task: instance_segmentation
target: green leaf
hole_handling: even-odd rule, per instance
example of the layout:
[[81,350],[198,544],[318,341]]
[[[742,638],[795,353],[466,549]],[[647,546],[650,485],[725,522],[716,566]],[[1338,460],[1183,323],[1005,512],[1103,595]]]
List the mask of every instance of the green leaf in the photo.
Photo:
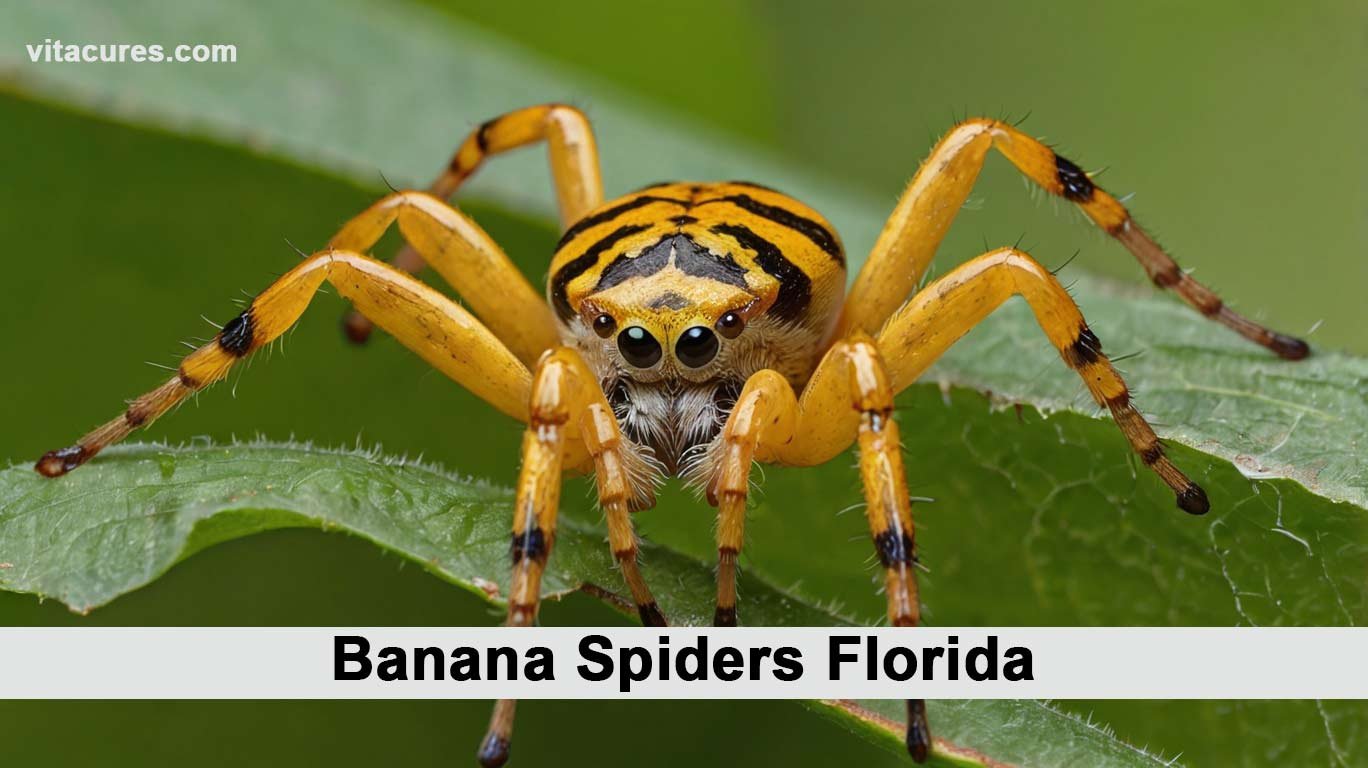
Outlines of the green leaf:
[[[275,528],[311,527],[357,535],[410,559],[436,575],[499,605],[508,588],[506,515],[514,500],[511,491],[416,463],[389,460],[374,453],[327,451],[297,446],[256,444],[193,448],[135,445],[114,448],[83,471],[52,482],[21,466],[0,473],[0,588],[56,598],[83,613],[161,576],[179,560],[216,543]],[[934,702],[931,712],[947,753],[933,765],[984,766],[1023,760],[1113,766],[1163,764],[1047,706],[1009,702]],[[571,520],[560,525],[543,589],[549,598],[583,590],[629,612],[601,529]],[[643,570],[665,612],[674,622],[696,625],[711,621],[712,567],[658,546],[643,546]],[[743,575],[741,585],[750,622],[776,626],[816,626],[848,623],[843,617],[797,600],[755,578]],[[897,722],[866,708],[832,702],[824,706],[871,737],[901,750]],[[1038,739],[1043,731],[1055,734],[1048,742]]]
[[[131,362],[156,356],[197,324],[198,312],[222,320],[233,313],[222,299],[240,286],[256,291],[294,259],[279,237],[309,248],[380,191],[378,169],[397,184],[424,184],[468,127],[506,108],[540,100],[572,100],[589,108],[599,128],[610,192],[663,178],[750,177],[786,189],[816,205],[838,225],[857,264],[891,202],[869,200],[752,148],[738,146],[678,116],[654,113],[624,96],[420,8],[313,2],[243,13],[205,5],[179,11],[134,4],[116,16],[77,2],[22,6],[8,16],[0,64],[15,92],[194,136],[208,136],[365,182],[366,190],[242,153],[57,115],[21,102],[5,104],[5,125],[25,151],[9,159],[1,209],[15,259],[10,317],[41,320],[3,326],[14,358],[32,364],[7,382],[5,454],[27,460],[110,415],[116,404],[154,381]],[[1161,486],[1134,465],[1123,443],[1047,347],[1023,306],[1008,306],[960,343],[927,381],[903,397],[901,416],[913,493],[938,499],[917,507],[927,620],[935,624],[1358,624],[1368,619],[1365,434],[1368,423],[1368,362],[1323,351],[1305,364],[1277,362],[1165,297],[1143,296],[1065,271],[1095,331],[1113,354],[1144,351],[1124,364],[1140,405],[1173,443],[1175,459],[1209,489],[1214,511],[1204,520],[1184,517]],[[362,354],[343,348],[330,321],[339,308],[325,297],[292,340],[288,359],[255,366],[233,400],[220,390],[154,428],[153,436],[230,435],[245,429],[343,444],[362,434],[507,485],[516,464],[517,430],[383,341]],[[847,460],[810,471],[767,470],[764,495],[748,521],[747,572],[812,604],[832,605],[861,623],[876,621],[881,609],[868,567],[868,544],[859,515],[835,515],[859,500]],[[1332,761],[1365,741],[1363,706],[1349,703],[1098,702],[1092,705],[1128,739],[1201,762]],[[469,196],[493,203],[468,206],[538,281],[554,236],[546,222],[550,198],[539,153],[524,153],[483,171]],[[29,66],[21,43],[49,37],[53,28],[73,39],[233,39],[244,53],[233,67]],[[647,538],[704,561],[712,559],[708,515],[687,495],[673,494],[638,520]],[[593,524],[588,499],[571,485],[565,496],[568,520]],[[743,620],[758,624],[766,608],[747,600]]]
[[[417,463],[386,459],[378,454],[264,444],[247,444],[219,447],[174,448],[142,445],[116,446],[86,470],[52,483],[23,465],[0,472],[0,588],[58,599],[82,614],[159,577],[180,560],[217,543],[270,529],[300,527],[348,531],[411,559],[438,576],[502,606],[508,586],[508,514],[513,504],[512,491]],[[574,519],[560,525],[553,561],[544,576],[544,594],[552,599],[582,589],[627,609],[604,533]],[[697,561],[648,544],[642,552],[662,589],[659,603],[677,623],[694,625],[711,623],[713,580],[710,570]],[[794,601],[751,577],[742,586],[757,593],[756,623],[780,626],[828,623],[832,615]]]

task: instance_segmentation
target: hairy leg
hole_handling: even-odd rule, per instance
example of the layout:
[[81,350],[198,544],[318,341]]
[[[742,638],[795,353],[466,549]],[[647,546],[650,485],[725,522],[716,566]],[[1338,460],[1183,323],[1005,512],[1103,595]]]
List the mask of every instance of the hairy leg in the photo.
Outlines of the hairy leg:
[[[627,506],[632,496],[631,479],[624,469],[621,434],[596,379],[575,350],[561,346],[545,354],[539,364],[532,385],[512,527],[512,573],[506,624],[510,626],[531,626],[539,612],[541,579],[554,543],[563,467],[575,464],[586,453],[594,462],[600,502],[607,518],[612,549],[644,623],[659,626],[666,624],[637,566],[637,545]],[[486,768],[503,765],[508,759],[516,701],[507,699],[496,702],[487,734],[477,755]]]
[[528,369],[471,314],[425,284],[380,262],[352,251],[326,250],[311,255],[257,296],[242,313],[226,324],[214,339],[184,357],[175,375],[164,384],[132,401],[124,413],[80,438],[73,446],[44,454],[35,468],[49,478],[67,473],[140,427],[147,426],[191,395],[224,378],[233,365],[282,334],[296,322],[324,280],[365,311],[404,344],[436,368],[509,416],[526,421],[531,379]]
[[1047,191],[1078,205],[1095,224],[1124,245],[1142,265],[1153,282],[1161,288],[1171,289],[1195,309],[1286,359],[1302,359],[1310,353],[1308,345],[1299,339],[1272,331],[1234,312],[1211,290],[1193,279],[1137,224],[1122,204],[1100,187],[1074,163],[1056,154],[1051,148],[1002,121],[976,117],[959,124],[943,137],[926,159],[903,194],[851,289],[840,327],[845,331],[858,329],[875,334],[916,288],[945,234],[969,194],[990,148],[996,148],[1024,174]]
[[[736,625],[735,565],[743,539],[743,525],[752,460],[781,461],[827,451],[828,447],[809,444],[826,440],[825,434],[812,431],[807,425],[832,422],[853,425],[868,523],[876,553],[884,570],[888,621],[894,626],[915,626],[920,619],[910,498],[907,490],[897,423],[892,419],[894,391],[874,342],[861,333],[835,344],[819,364],[817,375],[798,399],[785,379],[774,371],[761,371],[748,379],[723,431],[715,472],[707,493],[719,506],[718,546],[719,552],[718,588],[715,625]],[[924,762],[931,751],[931,737],[922,700],[908,701],[907,748],[915,761]],[[840,449],[850,445],[848,433]]]
[[[465,181],[477,171],[489,157],[540,142],[546,142],[553,181],[556,190],[562,230],[579,220],[589,211],[602,203],[603,196],[597,149],[592,127],[583,113],[573,107],[561,104],[543,104],[516,110],[485,122],[472,131],[462,142],[442,172],[426,190],[438,199],[450,199]],[[370,321],[361,313],[353,312],[343,321],[347,334],[355,342],[365,342],[372,329]],[[424,266],[424,260],[412,245],[405,245],[391,262],[398,268],[415,274]]]
[[500,340],[530,368],[544,351],[559,343],[554,315],[545,301],[492,238],[470,218],[435,197],[422,192],[404,191],[386,196],[346,223],[331,240],[328,247],[364,252],[373,246],[393,223],[420,257],[434,267]]
[[1203,514],[1210,508],[1206,494],[1169,460],[1153,429],[1135,407],[1125,382],[1102,351],[1100,341],[1087,325],[1077,305],[1049,271],[1025,253],[1012,247],[989,252],[964,264],[922,290],[890,319],[877,339],[896,392],[908,387],[949,347],[1011,296],[1020,295],[1028,302],[1046,336],[1069,367],[1076,371],[1096,402],[1108,410],[1136,453],[1175,493],[1178,506],[1191,514]]

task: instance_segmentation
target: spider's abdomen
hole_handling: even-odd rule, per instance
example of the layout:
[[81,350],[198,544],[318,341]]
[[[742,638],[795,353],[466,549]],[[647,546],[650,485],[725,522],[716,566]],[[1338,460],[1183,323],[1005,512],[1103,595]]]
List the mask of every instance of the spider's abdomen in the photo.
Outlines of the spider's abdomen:
[[[762,186],[742,182],[657,184],[604,204],[567,229],[557,247],[550,269],[548,298],[569,336],[584,339],[596,321],[615,332],[631,327],[644,345],[642,354],[630,358],[624,368],[643,372],[642,380],[679,377],[695,381],[715,377],[716,368],[704,365],[714,351],[713,329],[724,317],[752,329],[750,347],[763,338],[782,346],[786,335],[815,348],[835,322],[844,291],[846,263],[838,236],[822,215],[794,199]],[[720,348],[747,346],[722,338]],[[658,345],[661,353],[653,357],[651,343]],[[705,377],[696,368],[712,368]],[[597,338],[612,339],[600,331]]]

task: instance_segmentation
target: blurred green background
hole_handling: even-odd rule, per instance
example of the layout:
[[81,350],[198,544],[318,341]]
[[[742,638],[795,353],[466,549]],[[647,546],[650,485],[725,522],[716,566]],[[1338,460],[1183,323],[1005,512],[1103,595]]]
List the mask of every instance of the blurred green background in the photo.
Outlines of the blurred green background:
[[[600,82],[688,126],[698,125],[889,206],[939,133],[964,114],[1031,115],[1025,124],[1102,178],[1191,270],[1244,311],[1295,334],[1317,326],[1312,342],[1368,354],[1363,328],[1368,206],[1365,197],[1365,7],[1353,2],[1308,3],[981,4],[704,2],[653,7],[638,3],[435,2],[435,11],[552,62],[570,77]],[[11,246],[0,328],[8,374],[0,380],[0,456],[24,462],[104,418],[159,377],[139,361],[171,362],[179,339],[212,333],[196,316],[222,321],[238,288],[255,292],[291,261],[281,239],[315,244],[380,191],[235,150],[109,124],[10,95],[0,99],[0,125],[10,149],[0,190],[0,232]],[[355,764],[363,762],[466,763],[487,716],[484,703],[5,703],[0,752],[7,764]],[[335,330],[340,304],[328,297],[311,310],[279,360],[257,362],[231,398],[224,386],[154,428],[150,438],[297,436],[329,444],[363,442],[453,463],[462,471],[508,483],[513,475],[517,427],[486,418],[482,452],[451,447],[464,438],[444,414],[472,412],[473,400],[385,339],[365,351],[348,348]],[[355,540],[289,530],[226,544],[196,556],[153,585],[83,619],[29,598],[0,593],[0,624],[494,624],[499,618],[468,596]],[[788,703],[535,704],[521,708],[516,755],[522,765],[552,764],[559,756],[592,754],[599,765],[658,764],[905,764]],[[1042,260],[1105,274],[1145,288],[1140,267],[1071,212],[1031,197],[1009,165],[994,157],[943,250],[938,269],[1020,236]],[[1153,743],[1193,765],[1222,765],[1218,721],[1175,723],[1193,710],[1101,701],[1090,705],[1134,743]],[[477,205],[471,211],[512,253],[548,253],[555,234]],[[545,611],[548,624],[614,624],[622,619],[590,600],[571,599]],[[206,239],[241,257],[209,263],[194,256]],[[5,80],[26,82],[25,62],[6,49]],[[609,177],[610,195],[656,179]],[[183,201],[175,210],[145,205],[170,189]],[[100,10],[125,29],[139,26],[115,5]],[[709,513],[685,523],[707,536]],[[449,126],[440,140],[454,143],[466,126]]]
[[[791,3],[775,1],[681,3],[642,17],[614,3],[538,4],[483,2],[439,5],[670,108],[779,151],[793,162],[892,202],[936,137],[963,115],[1029,116],[1022,129],[1049,140],[1088,170],[1107,168],[1100,182],[1127,201],[1136,217],[1155,231],[1185,267],[1244,310],[1298,334],[1322,321],[1312,341],[1368,353],[1361,314],[1368,262],[1359,255],[1368,235],[1368,155],[1358,146],[1368,108],[1366,6],[1352,1],[1287,4],[1257,2],[1029,3],[936,3],[914,2]],[[1021,237],[1044,262],[1055,263],[1079,250],[1078,267],[1133,282],[1145,282],[1130,257],[1051,202],[1034,203],[1011,165],[994,156],[943,250],[940,267]]]

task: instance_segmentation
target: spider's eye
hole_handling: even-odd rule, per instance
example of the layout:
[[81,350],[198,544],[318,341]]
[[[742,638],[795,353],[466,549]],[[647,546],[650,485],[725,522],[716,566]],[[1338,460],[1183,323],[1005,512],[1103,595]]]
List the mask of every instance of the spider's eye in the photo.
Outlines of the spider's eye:
[[611,316],[607,314],[601,314],[594,319],[593,324],[593,329],[598,336],[605,339],[611,336],[616,329],[617,325],[615,319]]
[[618,336],[617,346],[625,361],[630,365],[637,368],[649,368],[655,365],[662,357],[662,349],[659,343],[650,333],[640,326],[632,326],[623,330]]
[[715,326],[719,334],[728,339],[734,339],[744,330],[745,322],[743,318],[738,314],[734,312],[727,312],[718,319]]
[[680,362],[691,368],[699,368],[709,363],[717,354],[719,347],[717,336],[710,329],[700,326],[688,328],[683,332],[676,344],[675,355]]

